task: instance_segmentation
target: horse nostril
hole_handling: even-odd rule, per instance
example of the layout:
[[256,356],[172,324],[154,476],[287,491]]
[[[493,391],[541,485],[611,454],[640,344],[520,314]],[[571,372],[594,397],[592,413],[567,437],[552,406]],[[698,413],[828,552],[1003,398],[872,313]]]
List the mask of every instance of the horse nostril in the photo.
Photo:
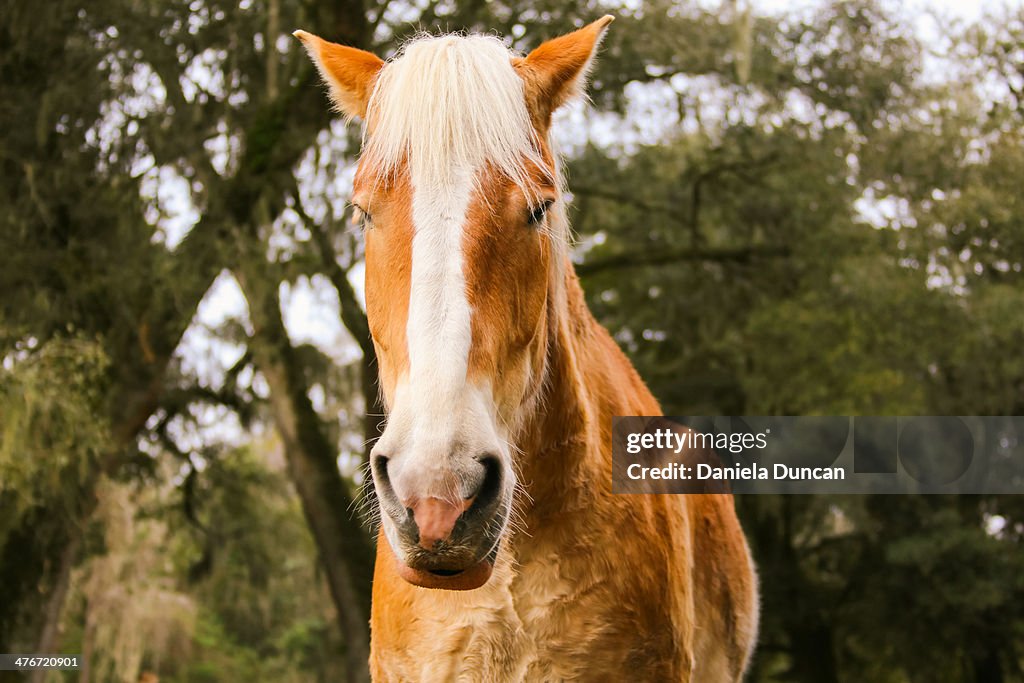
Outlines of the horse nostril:
[[372,475],[377,483],[390,485],[390,482],[387,468],[389,460],[388,456],[376,454],[371,454],[371,460],[370,462]]
[[392,483],[388,468],[389,462],[389,457],[384,455],[371,454],[370,465],[378,501],[383,508],[395,510],[403,508],[397,499]]
[[478,512],[488,514],[493,513],[497,503],[500,502],[503,482],[503,470],[501,462],[498,456],[488,453],[476,458],[479,463],[483,468],[483,473],[476,491],[466,499],[473,501],[468,513],[474,513]]

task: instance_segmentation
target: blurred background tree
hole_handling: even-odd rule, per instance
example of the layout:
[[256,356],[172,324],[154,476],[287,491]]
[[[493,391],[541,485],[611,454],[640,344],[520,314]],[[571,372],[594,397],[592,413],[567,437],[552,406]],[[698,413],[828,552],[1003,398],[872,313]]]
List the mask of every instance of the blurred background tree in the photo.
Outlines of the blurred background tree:
[[[625,3],[259,0],[120,0],[13,2],[0,6],[0,188],[5,207],[0,224],[0,651],[81,652],[88,666],[66,680],[135,681],[146,671],[165,681],[365,681],[372,537],[359,520],[363,456],[379,425],[374,359],[360,300],[361,242],[346,205],[359,135],[332,118],[312,67],[288,34],[297,27],[387,56],[418,29],[497,31],[522,51],[608,11],[618,15],[593,77],[593,107],[571,109],[558,123],[569,166],[576,262],[593,309],[638,366],[668,414],[1024,414],[1024,198],[1024,8],[1006,5],[972,23],[933,19],[922,36],[922,17],[883,0],[821,1],[797,11],[772,13],[741,1]],[[1024,681],[1024,502],[1011,497],[759,497],[736,500],[760,568],[764,605],[761,643],[750,679],[758,681]]]

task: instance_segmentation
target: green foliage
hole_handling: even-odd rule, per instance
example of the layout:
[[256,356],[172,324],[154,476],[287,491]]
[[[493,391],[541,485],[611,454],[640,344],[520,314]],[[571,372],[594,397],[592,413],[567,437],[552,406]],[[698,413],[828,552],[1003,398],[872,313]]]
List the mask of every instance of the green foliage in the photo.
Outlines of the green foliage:
[[18,349],[7,357],[0,371],[0,526],[0,544],[8,529],[27,509],[44,504],[55,505],[70,513],[82,485],[110,449],[108,426],[104,415],[109,361],[100,344],[77,337],[52,339],[40,345],[33,339],[19,345]]
[[[0,584],[10,596],[34,594],[53,588],[44,575],[46,557],[59,558],[68,541],[65,530],[76,527],[84,503],[81,491],[89,488],[102,462],[112,454],[106,412],[109,361],[101,344],[78,336],[55,337],[41,343],[33,337],[19,343],[3,357],[0,369]],[[10,635],[33,623],[41,612],[37,600],[21,602],[13,597],[0,602],[0,643],[9,642]]]
[[316,551],[299,506],[283,472],[267,463],[278,458],[278,442],[268,441],[222,455],[197,474],[194,487],[177,492],[186,515],[175,517],[174,553],[177,576],[201,607],[194,644],[194,651],[189,661],[165,670],[170,681],[185,683],[231,680],[272,681],[335,681],[341,676],[338,635],[327,592],[317,566]]

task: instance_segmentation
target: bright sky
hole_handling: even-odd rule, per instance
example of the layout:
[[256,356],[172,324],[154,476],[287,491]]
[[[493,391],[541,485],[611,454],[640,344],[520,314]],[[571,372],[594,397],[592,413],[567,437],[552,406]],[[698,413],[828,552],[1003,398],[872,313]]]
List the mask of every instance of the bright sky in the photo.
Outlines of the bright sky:
[[[947,13],[952,16],[968,19],[977,18],[981,14],[983,2],[976,0],[908,0],[904,2],[892,3],[903,7],[907,15],[918,15],[937,10],[941,13]],[[814,7],[816,3],[805,0],[755,0],[753,5],[769,13],[778,13]]]

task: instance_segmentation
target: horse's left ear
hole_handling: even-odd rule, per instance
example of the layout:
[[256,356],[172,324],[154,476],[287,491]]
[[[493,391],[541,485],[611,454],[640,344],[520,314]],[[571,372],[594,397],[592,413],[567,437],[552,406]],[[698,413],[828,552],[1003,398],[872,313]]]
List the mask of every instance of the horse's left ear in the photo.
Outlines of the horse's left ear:
[[293,33],[303,44],[324,80],[329,85],[331,98],[338,110],[350,119],[355,117],[364,118],[376,78],[384,62],[374,54],[359,49],[328,42],[312,34],[300,30]]
[[524,80],[527,102],[536,123],[541,127],[546,128],[554,111],[567,102],[582,93],[597,48],[614,16],[606,15],[600,19],[576,31],[544,42],[524,58],[515,60],[514,66]]

